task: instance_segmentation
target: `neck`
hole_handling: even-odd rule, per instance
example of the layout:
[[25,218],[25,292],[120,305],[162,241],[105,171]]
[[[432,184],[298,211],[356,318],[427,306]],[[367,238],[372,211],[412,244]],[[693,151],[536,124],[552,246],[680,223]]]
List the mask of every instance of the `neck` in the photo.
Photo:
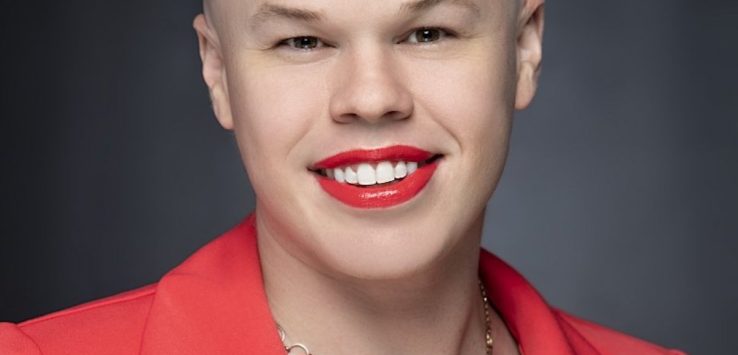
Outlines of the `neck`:
[[363,280],[334,276],[308,266],[288,253],[257,224],[265,287],[273,315],[287,333],[287,343],[301,343],[307,345],[314,355],[357,354],[484,354],[486,328],[483,305],[478,284],[479,241],[481,236],[481,219],[458,246],[439,262],[404,278],[388,280]]

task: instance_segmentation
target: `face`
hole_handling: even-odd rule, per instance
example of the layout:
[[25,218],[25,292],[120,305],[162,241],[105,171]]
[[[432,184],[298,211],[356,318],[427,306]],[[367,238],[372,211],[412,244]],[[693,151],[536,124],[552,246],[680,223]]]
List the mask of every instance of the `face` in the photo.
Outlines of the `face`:
[[200,40],[204,76],[210,90],[216,115],[221,124],[234,132],[257,199],[256,215],[260,238],[270,238],[288,254],[317,269],[335,276],[368,279],[389,279],[403,277],[440,263],[462,247],[477,244],[485,206],[499,179],[506,158],[513,111],[526,106],[533,96],[540,57],[541,18],[536,7],[512,1],[467,1],[255,0],[251,1],[221,0],[210,3],[208,18],[200,17],[194,21]]

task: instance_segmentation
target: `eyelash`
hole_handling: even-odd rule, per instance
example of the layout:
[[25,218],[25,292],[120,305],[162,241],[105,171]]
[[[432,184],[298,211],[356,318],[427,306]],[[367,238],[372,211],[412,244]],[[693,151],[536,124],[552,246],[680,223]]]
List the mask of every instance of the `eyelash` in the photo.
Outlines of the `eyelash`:
[[438,39],[432,41],[426,42],[417,42],[417,41],[411,44],[434,43],[442,39],[451,37],[451,38],[455,37],[455,33],[447,29],[440,27],[421,27],[412,30],[408,35],[404,36],[406,41],[411,36],[416,35],[422,31],[440,31]]
[[[296,36],[294,37],[286,38],[276,43],[275,47],[286,47],[300,51],[310,51],[325,47],[327,44],[319,38],[315,36]],[[421,27],[414,29],[407,34],[403,36],[404,40],[397,43],[402,43],[422,31],[439,31],[438,38],[431,41],[423,42],[419,42],[416,37],[415,42],[409,42],[413,45],[433,44],[443,39],[450,38],[455,38],[456,34],[447,28],[427,26],[429,27]],[[305,41],[308,40],[311,44],[315,43],[315,47],[309,48],[303,48],[297,45],[298,41]]]

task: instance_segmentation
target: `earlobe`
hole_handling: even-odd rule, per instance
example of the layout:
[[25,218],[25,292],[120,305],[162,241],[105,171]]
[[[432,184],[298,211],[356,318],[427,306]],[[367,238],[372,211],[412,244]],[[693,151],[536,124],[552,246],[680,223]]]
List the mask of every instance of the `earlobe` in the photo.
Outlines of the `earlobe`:
[[517,86],[515,102],[515,108],[521,110],[529,106],[536,92],[542,61],[542,44],[544,17],[544,0],[530,0],[524,2],[520,15],[518,25],[517,48]]
[[224,129],[230,130],[234,127],[227,90],[226,91],[227,86],[224,79],[224,84],[211,87],[210,90],[210,95],[212,107],[217,120]]
[[229,130],[233,129],[233,120],[230,107],[226,74],[223,64],[221,48],[214,30],[209,25],[206,18],[203,14],[199,14],[193,21],[193,26],[197,34],[199,46],[199,52],[202,63],[202,72],[203,78],[208,88],[213,109],[216,118],[223,128]]

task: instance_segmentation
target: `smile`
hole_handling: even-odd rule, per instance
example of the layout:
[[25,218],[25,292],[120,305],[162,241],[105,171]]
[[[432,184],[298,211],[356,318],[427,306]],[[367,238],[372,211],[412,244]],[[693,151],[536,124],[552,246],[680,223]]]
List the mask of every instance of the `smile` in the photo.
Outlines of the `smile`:
[[337,154],[320,161],[308,169],[313,172],[324,191],[337,200],[352,207],[363,208],[385,208],[400,204],[411,199],[420,193],[432,177],[440,159],[441,154],[433,154],[424,150],[408,146],[393,146],[384,148],[371,150],[354,150]]

